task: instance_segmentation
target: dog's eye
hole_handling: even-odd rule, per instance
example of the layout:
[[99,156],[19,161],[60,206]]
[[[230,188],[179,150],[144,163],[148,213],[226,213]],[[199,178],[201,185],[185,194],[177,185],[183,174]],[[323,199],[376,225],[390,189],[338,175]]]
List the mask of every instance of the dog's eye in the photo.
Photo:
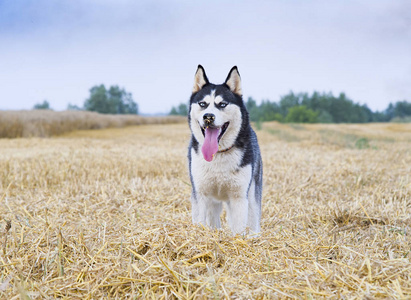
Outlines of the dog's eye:
[[200,107],[204,108],[205,106],[206,108],[206,103],[203,101],[198,103]]
[[225,102],[221,102],[218,106],[221,108],[225,108],[227,105],[227,103]]

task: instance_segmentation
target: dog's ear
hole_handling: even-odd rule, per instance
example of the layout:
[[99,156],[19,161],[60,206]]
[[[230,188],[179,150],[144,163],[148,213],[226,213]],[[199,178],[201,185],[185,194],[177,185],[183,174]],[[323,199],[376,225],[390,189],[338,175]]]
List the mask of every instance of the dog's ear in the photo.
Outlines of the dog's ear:
[[192,93],[194,94],[195,93],[201,90],[205,85],[209,83],[209,82],[204,69],[201,65],[198,65],[197,71],[196,71],[193,89]]
[[237,66],[234,66],[230,71],[225,82],[225,83],[233,93],[237,94],[241,96],[242,96],[241,80],[240,75],[238,71]]

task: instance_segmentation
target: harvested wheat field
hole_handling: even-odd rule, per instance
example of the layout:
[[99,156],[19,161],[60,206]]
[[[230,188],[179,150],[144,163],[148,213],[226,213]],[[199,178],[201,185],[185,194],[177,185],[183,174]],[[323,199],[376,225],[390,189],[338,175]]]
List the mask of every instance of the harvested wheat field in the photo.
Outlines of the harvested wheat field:
[[110,128],[117,128],[135,125],[154,124],[180,123],[184,122],[186,118],[179,116],[148,117],[130,114],[128,115],[119,115],[101,114],[96,112],[84,111],[62,111],[40,110],[23,111],[0,111],[0,138],[37,137],[49,137],[66,133],[77,130],[84,130]]
[[54,138],[0,139],[0,197],[1,203],[0,298],[5,299],[232,299],[276,299],[280,298],[315,299],[405,299],[411,297],[411,124],[329,125],[289,125],[267,122],[257,131],[264,161],[264,183],[262,232],[259,238],[233,237],[227,228],[219,231],[192,225],[190,211],[190,188],[186,158],[189,131],[187,124],[150,125],[100,130],[78,131]]

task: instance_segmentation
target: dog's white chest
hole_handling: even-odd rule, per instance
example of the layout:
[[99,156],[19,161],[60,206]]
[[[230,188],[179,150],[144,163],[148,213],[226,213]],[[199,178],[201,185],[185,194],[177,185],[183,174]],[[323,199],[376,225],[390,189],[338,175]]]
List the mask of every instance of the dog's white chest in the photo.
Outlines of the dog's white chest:
[[217,200],[224,201],[245,196],[251,179],[252,170],[250,165],[243,167],[239,167],[242,159],[242,152],[234,149],[227,153],[217,153],[212,162],[207,162],[200,153],[196,154],[193,148],[192,151],[192,155],[191,170],[194,184],[197,191],[206,196],[209,196]]

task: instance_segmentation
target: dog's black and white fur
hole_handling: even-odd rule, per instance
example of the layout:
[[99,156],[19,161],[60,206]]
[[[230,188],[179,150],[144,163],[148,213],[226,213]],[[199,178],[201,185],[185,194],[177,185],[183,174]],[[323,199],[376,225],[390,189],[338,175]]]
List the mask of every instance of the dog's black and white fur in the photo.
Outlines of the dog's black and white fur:
[[203,67],[199,65],[196,74],[190,102],[188,120],[192,135],[188,151],[189,169],[192,188],[192,219],[194,223],[199,223],[215,228],[221,228],[220,216],[223,204],[226,204],[228,222],[233,234],[244,234],[247,227],[254,233],[260,233],[262,186],[262,161],[256,135],[250,125],[248,113],[242,98],[241,78],[236,66],[231,69],[225,82],[219,85],[210,83]]

